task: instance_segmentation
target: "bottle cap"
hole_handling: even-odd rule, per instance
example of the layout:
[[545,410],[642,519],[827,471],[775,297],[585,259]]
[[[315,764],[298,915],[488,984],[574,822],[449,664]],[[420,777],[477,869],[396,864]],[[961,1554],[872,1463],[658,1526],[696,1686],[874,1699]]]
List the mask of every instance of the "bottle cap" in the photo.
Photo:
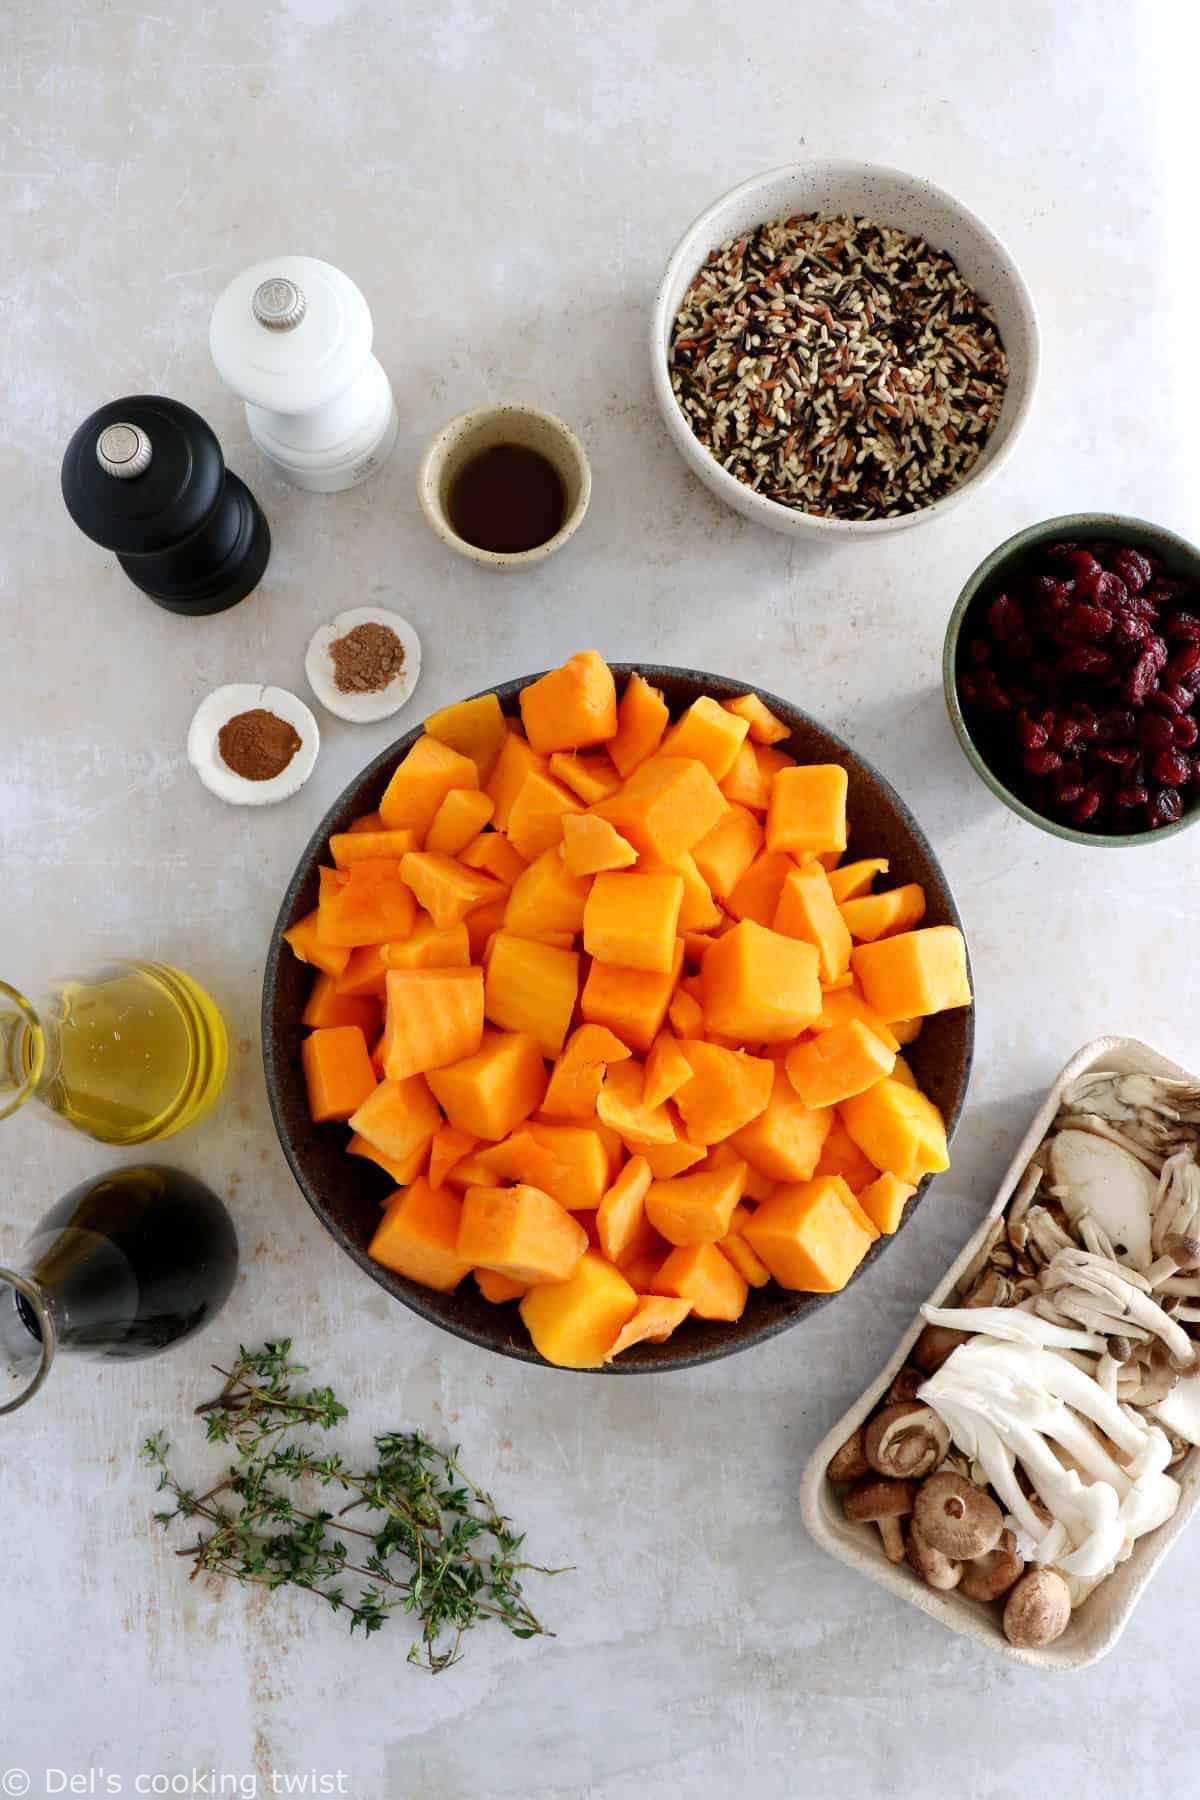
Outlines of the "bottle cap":
[[140,476],[149,466],[152,458],[152,446],[149,438],[141,428],[123,421],[119,421],[105,427],[96,440],[96,454],[99,465],[109,475],[122,481]]
[[252,299],[252,311],[260,324],[271,330],[284,331],[293,329],[305,315],[307,304],[303,293],[292,281],[277,276],[261,282],[254,292]]

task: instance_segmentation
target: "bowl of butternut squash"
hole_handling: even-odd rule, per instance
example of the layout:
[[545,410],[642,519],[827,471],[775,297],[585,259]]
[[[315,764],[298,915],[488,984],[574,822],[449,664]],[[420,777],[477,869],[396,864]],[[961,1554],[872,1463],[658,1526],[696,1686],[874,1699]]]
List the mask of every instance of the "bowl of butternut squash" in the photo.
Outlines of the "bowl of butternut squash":
[[967,1088],[974,1034],[969,965],[954,900],[931,848],[898,794],[847,744],[789,703],[719,676],[671,668],[609,664],[589,650],[549,673],[503,684],[436,713],[365,767],[322,821],[288,886],[270,946],[262,1001],[265,1076],[279,1139],[304,1197],[343,1249],[389,1293],[438,1326],[493,1352],[567,1368],[637,1373],[681,1367],[740,1351],[809,1316],[873,1262],[943,1168]]

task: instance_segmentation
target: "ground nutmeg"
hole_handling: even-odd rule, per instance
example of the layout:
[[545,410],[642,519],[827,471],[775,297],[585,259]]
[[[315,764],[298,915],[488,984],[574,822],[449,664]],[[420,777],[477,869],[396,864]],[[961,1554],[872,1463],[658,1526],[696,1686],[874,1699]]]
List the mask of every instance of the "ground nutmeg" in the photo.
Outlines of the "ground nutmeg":
[[238,776],[251,781],[263,781],[275,778],[285,770],[301,746],[301,738],[291,724],[266,709],[258,708],[235,715],[222,726],[218,735],[218,748],[223,761]]

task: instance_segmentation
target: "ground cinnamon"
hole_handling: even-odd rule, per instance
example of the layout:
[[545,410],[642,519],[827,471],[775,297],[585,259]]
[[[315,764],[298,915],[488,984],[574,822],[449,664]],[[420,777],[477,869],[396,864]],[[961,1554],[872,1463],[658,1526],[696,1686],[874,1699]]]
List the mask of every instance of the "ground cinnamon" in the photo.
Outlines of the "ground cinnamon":
[[234,716],[222,726],[218,735],[219,752],[226,765],[236,774],[250,781],[271,780],[283,772],[301,747],[301,739],[292,725],[266,709],[256,708]]
[[356,626],[329,646],[329,654],[333,664],[335,686],[343,693],[371,693],[381,691],[400,673],[404,665],[404,650],[399,637],[387,626],[374,622],[366,622]]

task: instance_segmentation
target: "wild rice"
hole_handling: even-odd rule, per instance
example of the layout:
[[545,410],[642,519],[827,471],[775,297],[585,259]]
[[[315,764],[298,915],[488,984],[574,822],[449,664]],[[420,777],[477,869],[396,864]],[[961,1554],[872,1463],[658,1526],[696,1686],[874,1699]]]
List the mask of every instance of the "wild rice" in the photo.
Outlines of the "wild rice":
[[692,281],[675,322],[670,355],[672,386],[695,436],[728,472],[768,498],[805,512],[856,520],[893,517],[923,508],[958,485],[970,471],[999,416],[1007,382],[1007,358],[992,312],[960,275],[953,261],[918,238],[860,217],[800,215],[764,224],[714,250]]

